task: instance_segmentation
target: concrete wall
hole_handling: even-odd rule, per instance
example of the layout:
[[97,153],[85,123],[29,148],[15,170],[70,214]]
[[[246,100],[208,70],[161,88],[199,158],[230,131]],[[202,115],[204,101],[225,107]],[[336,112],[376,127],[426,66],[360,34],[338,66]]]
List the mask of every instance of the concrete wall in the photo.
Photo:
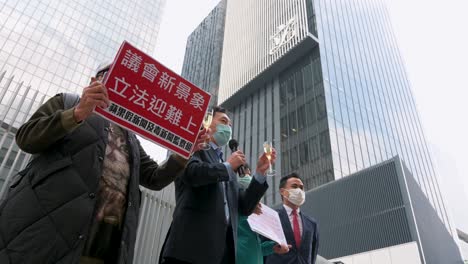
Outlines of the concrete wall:
[[332,262],[342,261],[345,264],[422,264],[421,260],[419,256],[418,247],[416,242],[410,242],[410,243],[384,248],[376,250],[353,255],[338,258],[330,260]]

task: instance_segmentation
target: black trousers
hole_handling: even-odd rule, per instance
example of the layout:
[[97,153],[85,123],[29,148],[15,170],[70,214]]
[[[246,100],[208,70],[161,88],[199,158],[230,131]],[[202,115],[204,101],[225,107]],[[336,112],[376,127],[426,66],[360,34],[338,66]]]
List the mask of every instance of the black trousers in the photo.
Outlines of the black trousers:
[[222,260],[220,264],[235,264],[235,250],[233,234],[232,226],[230,225],[229,225],[227,230],[226,237],[226,242],[225,251]]
[[192,264],[189,262],[182,261],[172,258],[164,258],[164,261],[163,259],[162,264]]
[[[222,260],[221,260],[220,264],[235,264],[235,251],[233,233],[232,227],[233,226],[229,225],[226,236],[226,244],[225,249]],[[173,258],[164,258],[164,259],[161,264],[191,264],[193,263],[183,261]]]

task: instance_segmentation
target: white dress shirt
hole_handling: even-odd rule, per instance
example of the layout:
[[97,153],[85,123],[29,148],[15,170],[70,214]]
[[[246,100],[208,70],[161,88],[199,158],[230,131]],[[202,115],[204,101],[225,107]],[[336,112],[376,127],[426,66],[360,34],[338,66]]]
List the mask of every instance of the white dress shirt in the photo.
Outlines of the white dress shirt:
[[[290,221],[291,227],[293,230],[294,233],[293,215],[293,209],[288,206],[284,204],[283,205],[286,211]],[[303,231],[303,227],[302,218],[300,214],[300,208],[298,208],[297,211],[298,220],[299,224],[299,230],[302,238]]]

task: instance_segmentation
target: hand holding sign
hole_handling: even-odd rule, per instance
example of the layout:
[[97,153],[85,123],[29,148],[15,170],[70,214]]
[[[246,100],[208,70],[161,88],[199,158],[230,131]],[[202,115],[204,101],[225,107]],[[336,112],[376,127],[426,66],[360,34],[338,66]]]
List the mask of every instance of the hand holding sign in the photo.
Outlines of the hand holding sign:
[[88,87],[84,88],[79,102],[76,106],[74,110],[74,116],[76,122],[80,122],[86,119],[93,111],[97,106],[103,108],[107,108],[110,103],[108,96],[107,91],[103,84],[93,77],[91,80],[91,84]]
[[169,149],[182,156],[188,158],[193,151],[197,149],[198,141],[204,138],[203,134],[198,136],[203,117],[210,101],[211,95],[197,87],[165,67],[157,61],[124,41],[104,81],[104,85],[107,89],[110,104],[108,108],[104,109],[97,107],[95,111],[104,117],[135,133]]

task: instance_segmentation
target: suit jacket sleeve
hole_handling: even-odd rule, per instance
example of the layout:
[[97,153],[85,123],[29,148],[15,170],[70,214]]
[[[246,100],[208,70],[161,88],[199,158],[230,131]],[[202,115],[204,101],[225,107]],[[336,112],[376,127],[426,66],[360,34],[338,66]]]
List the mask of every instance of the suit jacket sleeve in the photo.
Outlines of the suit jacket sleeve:
[[239,213],[246,216],[250,215],[254,210],[257,205],[258,204],[268,188],[268,185],[266,181],[262,184],[257,181],[254,176],[252,179],[248,187],[245,191],[239,188]]
[[141,146],[138,141],[138,146],[140,154],[140,184],[147,188],[154,190],[160,190],[172,183],[177,176],[182,174],[186,164],[186,160],[176,154],[172,154],[163,164],[159,165],[154,160],[149,157]]
[[215,162],[208,162],[203,160],[200,155],[202,151],[197,151],[191,158],[188,163],[185,172],[181,176],[181,180],[188,185],[194,187],[198,187],[219,182],[220,181],[229,181],[230,177],[228,176],[230,175],[226,167],[223,163]]
[[262,243],[261,241],[262,255],[264,256],[268,256],[274,253],[273,247],[277,244],[276,242],[272,241],[263,241]]
[[315,229],[312,246],[312,264],[315,264],[318,252],[319,242],[319,238],[318,225],[319,224],[315,223]]

